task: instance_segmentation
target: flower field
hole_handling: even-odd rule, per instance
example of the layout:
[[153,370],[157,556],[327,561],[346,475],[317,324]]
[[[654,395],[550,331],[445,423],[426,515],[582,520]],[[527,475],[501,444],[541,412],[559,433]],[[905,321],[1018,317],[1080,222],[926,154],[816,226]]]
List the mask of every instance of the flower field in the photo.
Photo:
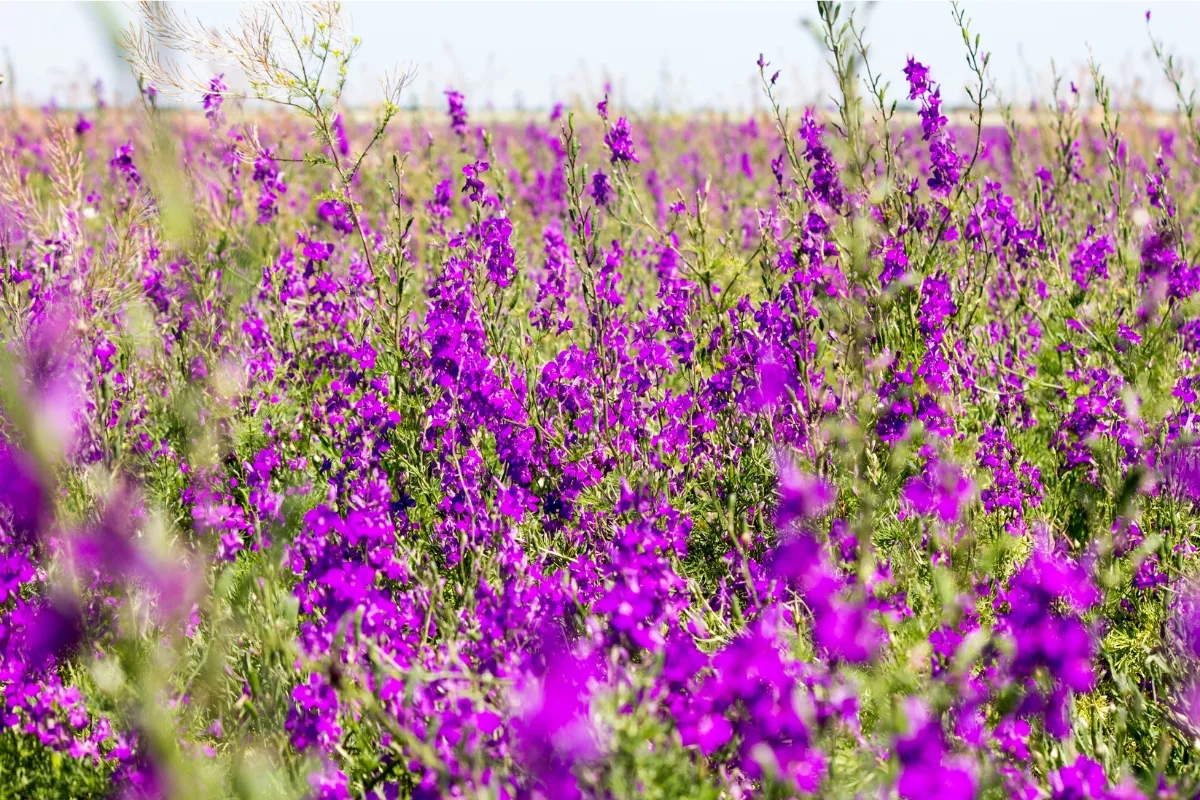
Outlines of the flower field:
[[[956,6],[974,106],[951,114],[934,64],[909,57],[903,86],[886,87],[850,9],[822,3],[812,12],[838,90],[825,107],[782,109],[770,53],[745,67],[762,78],[763,110],[755,115],[644,116],[608,97],[511,117],[489,116],[451,88],[439,110],[402,111],[406,75],[393,76],[370,114],[339,103],[357,45],[334,6],[257,6],[240,34],[216,34],[152,5],[123,41],[142,91],[137,103],[73,111],[10,109],[0,128],[0,798],[934,798],[1193,798],[1200,792],[1200,230],[1200,123],[1178,60],[1149,38],[1179,109],[1164,115],[1114,94],[1097,64],[1085,86],[1063,79],[1034,113],[1013,111],[992,89],[985,37]],[[160,47],[222,56],[231,72],[194,79],[155,54]]]

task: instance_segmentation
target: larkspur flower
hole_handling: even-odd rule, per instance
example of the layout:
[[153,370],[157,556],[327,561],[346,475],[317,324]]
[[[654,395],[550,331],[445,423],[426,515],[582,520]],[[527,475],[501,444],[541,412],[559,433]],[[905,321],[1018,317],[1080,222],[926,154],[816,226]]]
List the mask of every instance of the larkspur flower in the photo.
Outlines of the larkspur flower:
[[461,139],[467,132],[467,123],[468,117],[465,107],[465,99],[462,94],[454,90],[446,90],[444,93],[447,99],[449,117],[452,132]]
[[212,78],[209,82],[207,91],[202,97],[202,103],[206,117],[214,128],[219,123],[221,116],[221,108],[229,87],[224,83],[222,74]]
[[335,115],[332,126],[333,140],[337,150],[341,156],[346,157],[350,155],[350,147],[343,114],[339,113]]
[[838,175],[838,170],[831,153],[821,142],[822,127],[816,120],[811,109],[806,109],[803,121],[799,131],[801,138],[806,142],[805,158],[812,166],[811,178],[813,185],[813,194],[820,200],[836,210],[840,210],[844,200],[843,190]]
[[911,478],[905,484],[901,494],[904,503],[918,514],[935,516],[945,523],[955,523],[959,521],[963,508],[969,501],[973,493],[973,485],[960,468],[948,462],[932,460],[921,475]]
[[613,164],[635,162],[639,160],[635,150],[632,135],[632,129],[626,117],[620,117],[612,127],[605,135],[604,140],[610,151],[610,160]]
[[317,211],[319,217],[330,225],[334,230],[347,235],[355,229],[351,220],[348,207],[344,202],[336,200],[326,200],[319,203]]
[[921,98],[930,89],[929,69],[909,55],[904,71],[905,77],[909,84],[909,90],[908,99],[913,100]]
[[597,205],[602,206],[606,206],[611,198],[613,191],[612,187],[607,175],[602,170],[598,170],[593,174],[590,186],[590,192]]

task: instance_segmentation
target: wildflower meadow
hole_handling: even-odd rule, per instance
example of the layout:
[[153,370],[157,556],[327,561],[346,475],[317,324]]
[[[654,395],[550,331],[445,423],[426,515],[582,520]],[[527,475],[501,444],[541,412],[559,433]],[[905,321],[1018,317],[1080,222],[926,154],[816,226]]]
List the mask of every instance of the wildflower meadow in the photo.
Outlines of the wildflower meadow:
[[[746,115],[641,113],[606,95],[515,115],[489,114],[451,86],[437,109],[406,107],[412,73],[394,72],[369,110],[341,102],[359,44],[338,5],[251,5],[235,30],[205,28],[163,4],[145,4],[120,44],[141,90],[135,102],[73,109],[0,108],[0,798],[413,798],[831,798],[1129,800],[1198,797],[1200,773],[1200,123],[1189,73],[1132,6],[1131,29],[1154,54],[1173,106],[1158,110],[1113,90],[1099,63],[1031,108],[1014,108],[996,91],[986,36],[957,5],[945,7],[972,76],[969,109],[946,107],[937,64],[909,56],[902,85],[885,85],[855,7],[823,2],[805,10],[826,53],[834,95],[810,108],[783,108],[771,52],[744,66],[761,81],[762,108]],[[203,53],[229,70],[193,76],[166,52]]]

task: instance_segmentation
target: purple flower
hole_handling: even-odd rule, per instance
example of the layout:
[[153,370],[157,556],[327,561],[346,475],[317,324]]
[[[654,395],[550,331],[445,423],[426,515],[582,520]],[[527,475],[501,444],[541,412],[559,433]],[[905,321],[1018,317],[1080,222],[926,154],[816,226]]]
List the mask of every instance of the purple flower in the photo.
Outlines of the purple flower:
[[1031,725],[1025,720],[1016,720],[1009,718],[998,724],[993,732],[993,737],[1002,750],[1017,759],[1026,760],[1030,757],[1028,743],[1031,732]]
[[1170,605],[1170,616],[1168,622],[1168,628],[1171,635],[1171,640],[1176,646],[1178,652],[1190,659],[1200,661],[1200,587],[1190,581],[1181,581],[1177,587]]
[[313,261],[327,261],[332,255],[334,247],[332,243],[321,242],[314,240],[303,240],[303,253],[304,257]]
[[82,639],[84,630],[81,611],[73,598],[57,597],[38,605],[26,605],[22,602],[13,617],[22,626],[18,635],[19,648],[29,667],[39,670],[45,667],[52,659],[64,657],[76,648]]
[[799,379],[796,373],[791,354],[776,347],[763,347],[756,357],[757,384],[749,393],[750,408],[757,411],[778,407],[781,403],[788,402],[791,397],[800,393]]
[[335,231],[345,234],[351,233],[354,229],[347,204],[336,200],[324,200],[318,206],[318,216],[333,227]]
[[[1107,260],[1114,252],[1114,245],[1112,239],[1107,236],[1100,236],[1091,241],[1082,241],[1076,248],[1070,259],[1072,277],[1082,290],[1087,290],[1092,280],[1097,278],[1108,279]],[[1089,226],[1088,236],[1092,236],[1093,230]]]
[[930,144],[931,170],[931,177],[926,181],[932,191],[938,194],[948,194],[951,188],[958,183],[961,173],[962,162],[947,134],[944,132]]
[[309,775],[308,782],[313,791],[311,797],[315,800],[351,800],[352,795],[350,791],[347,775],[330,762],[325,762],[324,768]]
[[918,112],[918,116],[922,122],[923,139],[927,141],[936,136],[948,123],[948,119],[940,111],[941,104],[940,87],[934,91],[926,93],[922,99],[922,105]]
[[1052,800],[1101,800],[1108,797],[1106,790],[1107,781],[1102,766],[1080,754],[1072,764],[1050,773],[1049,780]]
[[950,133],[946,131],[947,119],[941,112],[940,87],[929,77],[929,69],[910,57],[904,71],[910,86],[909,99],[916,99],[920,101],[919,117],[922,124],[923,140],[930,142],[930,177],[926,183],[935,194],[944,195],[959,181],[962,160],[954,148]]
[[284,726],[293,744],[300,751],[315,746],[328,753],[339,743],[343,731],[338,720],[339,704],[337,693],[322,674],[314,673],[310,674],[307,682],[296,687],[292,692],[293,703]]
[[724,715],[714,714],[709,714],[702,717],[696,727],[697,739],[701,752],[708,756],[729,742],[733,734],[733,727]]
[[1147,307],[1156,306],[1165,296],[1177,300],[1186,300],[1200,289],[1200,270],[1179,257],[1175,241],[1175,235],[1168,231],[1155,231],[1146,236],[1141,246],[1141,273],[1138,280],[1148,285],[1143,301],[1143,314]]
[[902,492],[904,503],[918,514],[937,516],[943,523],[952,524],[959,520],[963,506],[967,504],[973,494],[973,485],[960,468],[948,462],[932,460],[921,475],[909,479]]
[[597,205],[606,206],[611,198],[613,190],[607,175],[601,170],[597,170],[592,177],[590,190],[591,194]]
[[139,499],[130,487],[122,486],[106,504],[98,522],[74,534],[69,541],[76,572],[81,575],[95,576],[105,581],[115,581],[143,587],[153,594],[159,609],[167,616],[175,616],[191,605],[194,588],[191,574],[183,564],[171,562],[154,556],[142,545],[140,528],[145,518],[145,511]]
[[462,94],[454,90],[446,90],[444,93],[447,99],[451,129],[457,137],[464,138],[467,132],[467,124],[468,116],[465,107],[465,99]]
[[472,202],[484,202],[487,198],[486,186],[479,177],[489,169],[489,161],[477,161],[472,164],[465,165],[462,169],[462,173],[467,177],[462,191],[467,194]]
[[37,540],[48,520],[48,497],[36,465],[26,454],[0,441],[0,528],[23,546],[29,546]]
[[207,92],[203,95],[202,100],[205,116],[209,121],[214,129],[220,120],[220,111],[225,95],[228,91],[228,87],[222,82],[223,74],[214,77],[210,80]]
[[1015,654],[1009,666],[1009,679],[1022,686],[1040,672],[1048,676],[1050,687],[1047,694],[1035,688],[1026,696],[1022,707],[1023,713],[1038,713],[1043,716],[1048,732],[1061,738],[1070,732],[1065,710],[1069,692],[1086,692],[1093,688],[1095,679],[1092,661],[1094,650],[1092,636],[1080,615],[1100,600],[1100,594],[1083,568],[1065,557],[1050,551],[1040,542],[1034,553],[1014,578],[1003,602],[1008,608],[1000,617],[999,629],[1012,637]]
[[131,140],[118,147],[114,150],[114,156],[109,163],[111,168],[126,179],[127,184],[132,187],[140,186],[142,180],[139,172],[133,161],[134,148]]
[[1181,443],[1172,448],[1163,457],[1159,468],[1168,491],[1177,497],[1185,498],[1195,503],[1200,503],[1200,445],[1193,443]]
[[921,98],[930,88],[929,75],[929,69],[915,60],[912,56],[909,56],[905,67],[903,71],[910,87],[908,98],[912,100]]
[[591,722],[590,707],[593,681],[597,678],[595,664],[589,659],[576,656],[556,628],[550,627],[543,633],[541,649],[544,671],[527,675],[514,699],[519,713],[514,725],[517,759],[532,775],[537,786],[546,796],[572,798],[582,797],[572,769],[576,763],[591,761],[601,753],[599,734]]
[[1127,350],[1130,345],[1135,345],[1140,344],[1142,340],[1142,336],[1133,329],[1123,323],[1118,323],[1117,331],[1118,341],[1118,349],[1122,351]]
[[635,151],[632,136],[632,129],[626,118],[620,117],[604,137],[605,144],[609,147],[611,156],[611,163],[615,164],[619,162],[626,163],[633,162],[635,163],[639,160]]
[[782,652],[776,633],[776,615],[769,613],[755,622],[712,658],[712,671],[696,694],[696,702],[685,710],[680,721],[684,745],[697,745],[706,751],[715,750],[737,737],[740,767],[751,777],[760,778],[764,773],[764,763],[778,765],[777,777],[787,781],[803,793],[816,793],[825,770],[825,758],[813,745],[809,727],[801,710],[802,704],[811,697],[811,691],[801,678],[796,663]]
[[925,278],[921,287],[921,305],[918,317],[918,323],[921,333],[928,337],[940,338],[940,332],[945,320],[957,313],[957,308],[953,300],[953,294],[948,277],[944,273],[938,272]]
[[512,224],[509,219],[501,217],[484,220],[481,233],[483,251],[485,255],[485,267],[489,279],[501,287],[508,286],[516,275],[515,253],[511,244]]
[[843,204],[844,196],[836,164],[833,159],[831,151],[820,142],[823,128],[817,121],[810,107],[805,113],[799,132],[801,137],[806,142],[805,158],[812,166],[811,178],[815,197],[835,210],[840,210]]
[[835,495],[834,488],[822,478],[804,473],[788,460],[780,459],[778,463],[780,501],[775,514],[776,528],[782,531],[786,530],[795,522],[800,522],[818,517],[825,513],[833,502]]
[[863,603],[845,596],[833,597],[822,602],[818,595],[810,595],[814,619],[813,628],[814,642],[826,652],[830,658],[850,663],[861,664],[872,660],[885,640],[883,632],[871,618],[869,610]]
[[332,131],[335,143],[338,153],[344,157],[349,155],[350,149],[344,122],[343,115],[339,112],[335,117],[332,124]]
[[977,781],[969,760],[956,758],[948,754],[944,736],[937,718],[930,719],[922,707],[910,712],[909,718],[917,720],[914,732],[896,742],[896,751],[901,767],[896,789],[900,797],[906,800],[920,800],[936,797],[952,800],[972,800],[976,797]]
[[279,168],[272,151],[268,148],[259,153],[254,162],[254,171],[252,175],[252,180],[261,186],[262,190],[257,209],[257,223],[263,225],[268,223],[275,218],[278,212],[277,204],[280,196],[287,192],[288,187],[281,177]]
[[888,237],[881,244],[883,259],[883,268],[879,279],[882,286],[886,288],[896,281],[901,279],[908,273],[909,261],[904,249],[902,240]]

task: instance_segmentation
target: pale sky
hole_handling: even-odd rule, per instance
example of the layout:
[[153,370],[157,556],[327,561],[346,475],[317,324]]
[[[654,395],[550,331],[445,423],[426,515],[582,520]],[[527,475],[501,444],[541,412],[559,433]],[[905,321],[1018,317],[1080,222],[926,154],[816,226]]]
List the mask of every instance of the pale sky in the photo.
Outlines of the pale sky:
[[[755,62],[760,52],[781,71],[780,89],[791,104],[811,102],[833,87],[823,57],[799,20],[815,14],[815,3],[775,2],[595,2],[500,2],[419,2],[348,2],[352,31],[363,39],[363,49],[351,75],[347,99],[362,104],[377,96],[377,78],[396,64],[414,64],[419,75],[404,103],[443,106],[442,90],[453,86],[467,95],[468,108],[547,108],[557,100],[598,100],[607,76],[614,86],[614,105],[638,108],[659,105],[678,110],[702,107],[742,111],[761,101]],[[1115,88],[1138,86],[1159,106],[1172,102],[1163,78],[1150,61],[1144,13],[1150,8],[1154,33],[1183,58],[1191,86],[1200,57],[1200,4],[1101,2],[969,2],[964,5],[985,50],[991,52],[994,82],[1011,99],[1024,103],[1048,90],[1051,58],[1084,89],[1088,46]],[[0,2],[0,54],[11,66],[18,98],[39,105],[53,98],[66,105],[87,103],[86,83],[101,78],[109,91],[133,92],[128,69],[115,58],[102,19],[127,22],[132,14],[125,4]],[[962,41],[953,24],[948,2],[882,2],[857,9],[866,26],[873,68],[883,72],[898,93],[904,83],[901,71],[908,53],[930,66],[948,101],[963,101],[967,72]],[[239,3],[178,3],[189,14],[213,26],[236,22]]]

